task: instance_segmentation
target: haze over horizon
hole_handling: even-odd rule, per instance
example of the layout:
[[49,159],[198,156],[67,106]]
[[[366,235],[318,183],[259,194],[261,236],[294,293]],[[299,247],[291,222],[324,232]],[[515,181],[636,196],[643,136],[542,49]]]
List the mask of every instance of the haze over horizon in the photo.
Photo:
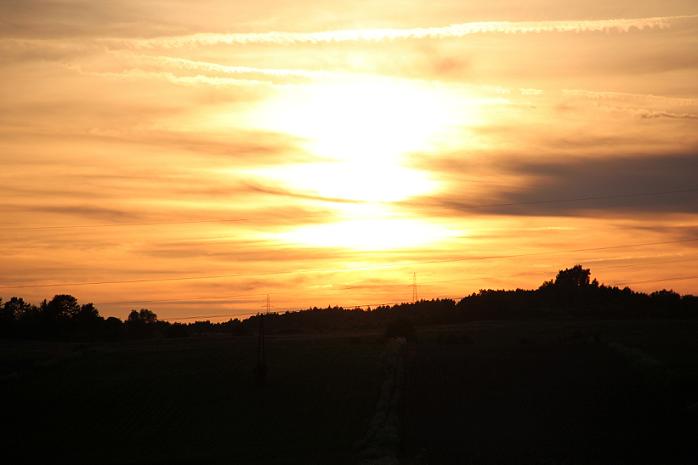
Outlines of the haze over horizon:
[[370,305],[411,300],[413,272],[417,273],[420,298],[459,297],[482,288],[533,288],[562,269],[581,262],[601,282],[647,291],[664,288],[698,294],[698,121],[698,6],[692,1],[605,2],[497,1],[471,5],[456,1],[332,3],[314,1],[204,2],[108,2],[27,0],[0,4],[0,48],[2,79],[0,90],[0,232],[4,254],[0,271],[0,297],[21,296],[33,303],[63,292],[96,304],[103,314],[124,317],[131,308],[149,307],[163,318],[216,314],[245,314],[261,309],[268,293],[276,310],[331,305]]

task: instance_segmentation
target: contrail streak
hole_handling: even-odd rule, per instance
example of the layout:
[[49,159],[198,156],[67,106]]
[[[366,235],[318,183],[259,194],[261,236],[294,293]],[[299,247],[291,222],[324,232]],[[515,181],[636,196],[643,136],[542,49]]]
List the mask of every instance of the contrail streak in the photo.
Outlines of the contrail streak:
[[668,29],[677,21],[698,18],[698,14],[688,16],[674,16],[621,19],[542,21],[498,21],[470,22],[438,27],[409,28],[352,29],[311,32],[275,32],[243,33],[203,33],[188,35],[129,41],[131,45],[140,48],[172,48],[192,46],[227,44],[307,44],[337,42],[376,41],[416,39],[439,39],[464,37],[468,35],[490,33],[521,34],[551,32],[628,32],[634,29],[640,30],[649,29]]

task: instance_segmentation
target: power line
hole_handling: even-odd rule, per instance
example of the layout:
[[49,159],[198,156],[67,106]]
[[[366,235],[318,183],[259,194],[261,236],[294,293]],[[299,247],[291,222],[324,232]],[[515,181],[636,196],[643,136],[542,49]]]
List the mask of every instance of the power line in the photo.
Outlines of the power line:
[[155,282],[168,282],[175,281],[198,280],[214,279],[232,277],[247,276],[243,274],[239,273],[237,274],[198,276],[173,277],[169,278],[146,279],[103,281],[64,283],[38,284],[32,285],[6,285],[0,286],[0,288],[24,288],[47,287],[78,286],[117,284],[148,283]]
[[0,285],[0,289],[41,288],[117,284],[125,284],[198,280],[219,279],[233,277],[249,277],[270,276],[290,274],[321,273],[331,273],[375,270],[406,267],[412,265],[421,265],[470,261],[505,259],[533,256],[592,251],[619,249],[680,243],[697,242],[698,238],[678,240],[639,243],[599,247],[563,250],[551,250],[519,254],[453,258],[449,259],[416,262],[401,264],[378,265],[370,267],[347,269],[316,269],[296,270],[262,273],[242,273],[200,276],[189,276],[162,278],[82,282],[65,283]]
[[256,315],[260,312],[246,312],[248,313],[230,314],[206,315],[187,316],[181,317],[173,317],[169,318],[159,319],[161,321],[167,321],[190,320],[200,318],[227,318],[225,317],[233,318]]
[[226,296],[223,298],[216,300],[209,297],[197,297],[173,299],[160,299],[138,300],[121,301],[101,302],[95,302],[95,305],[118,305],[137,304],[160,303],[184,303],[198,301],[206,301],[212,303],[229,303],[227,300],[239,298],[248,298],[262,296],[267,294],[238,294],[236,295]]
[[[501,276],[478,276],[476,277],[462,278],[454,280],[441,280],[421,281],[420,284],[441,284],[465,282],[489,279],[499,279],[504,278]],[[652,260],[652,265],[653,264],[678,263],[698,260],[698,256],[694,256],[690,257],[685,257],[678,259],[672,257],[668,260],[653,260],[655,257],[642,257],[634,258],[635,260]],[[625,268],[640,268],[648,265],[635,263],[625,264],[612,264],[606,265],[602,263],[596,263],[592,261],[591,265],[587,262],[587,266],[595,266],[599,265],[602,270],[608,269]],[[341,288],[344,289],[357,288],[361,286],[349,286]],[[507,276],[507,278],[512,278],[515,276]],[[541,274],[545,271],[541,270]]]
[[[331,308],[335,307],[345,309],[360,309],[366,307],[377,307],[391,305],[397,305],[402,304],[407,302],[399,301],[391,301],[393,302],[388,302],[357,304],[349,306],[341,305],[328,306]],[[314,306],[310,307],[305,306],[301,307],[293,307],[282,310],[284,312],[296,312],[313,309],[317,308],[317,309],[321,310],[324,308]]]
[[91,225],[87,224],[81,225],[69,225],[47,226],[10,226],[0,225],[0,230],[45,230],[68,229],[91,228],[112,227],[135,226],[175,225],[212,223],[235,222],[247,221],[247,218],[237,218],[233,219],[221,218],[222,219],[199,220],[172,222],[140,222],[120,223],[98,224]]
[[500,255],[473,257],[466,257],[454,259],[437,260],[418,262],[422,264],[449,263],[450,262],[483,260],[497,259],[514,258],[543,255],[552,255],[562,253],[584,252],[591,251],[618,249],[630,248],[657,245],[662,245],[678,243],[697,242],[698,238],[687,239],[667,241],[627,244],[615,246],[608,246],[576,249],[564,250],[556,250],[507,255]]
[[[260,315],[259,311],[253,312],[215,314],[211,315],[193,315],[181,316],[159,319],[162,321],[173,321],[202,319],[219,318],[238,318],[242,317]],[[401,301],[377,302],[349,305],[339,305],[329,306],[340,308],[347,310],[352,309],[374,308],[378,307],[408,304],[408,302]],[[639,284],[681,280],[698,279],[698,275],[694,276],[688,276],[639,281],[614,283],[614,286]],[[306,306],[300,307],[292,307],[281,309],[277,312],[271,312],[267,309],[267,314],[278,315],[285,313],[292,313],[311,309],[315,308],[322,309],[322,307]],[[457,301],[462,297],[454,297],[448,294],[434,296],[430,299],[449,299]],[[142,303],[151,302],[168,302],[168,300],[156,301],[141,301]],[[269,294],[249,294],[248,296],[261,296]],[[96,305],[105,305],[108,303],[96,303]],[[492,278],[490,277],[484,277],[481,279]],[[198,299],[188,299],[193,301]]]
[[[209,315],[203,315],[179,317],[174,317],[162,320],[164,321],[181,320],[186,320],[200,318],[217,318],[236,317],[259,315],[259,312],[250,312],[246,313]],[[339,305],[335,306],[346,310],[351,309],[358,309],[372,307],[377,307],[397,305],[408,304],[407,302],[395,301],[390,302],[358,304],[350,306]],[[693,276],[675,277],[668,278],[629,282],[624,282],[613,284],[614,286],[638,284],[695,279],[698,279],[698,275]],[[315,307],[295,307],[272,313],[278,315],[282,312],[287,313],[292,313],[312,309]],[[439,295],[431,299],[449,299],[457,301],[459,297],[453,297],[449,295]],[[267,314],[271,313],[267,309]]]
[[[254,312],[218,314],[212,315],[192,315],[175,317],[160,319],[163,321],[169,321],[188,320],[202,318],[236,318],[250,316],[260,315],[259,311]],[[375,308],[377,307],[409,304],[403,301],[389,301],[391,302],[369,303],[357,304],[348,306],[346,305],[336,305],[331,307],[341,308],[346,310],[351,309],[359,309],[371,307]],[[675,277],[662,279],[628,282],[613,284],[614,286],[636,284],[671,281],[694,279],[698,279],[698,275],[694,276]],[[291,313],[317,308],[311,306],[304,306],[300,307],[292,307],[280,310],[279,312],[273,312],[267,311],[267,314],[278,315],[285,313]],[[430,299],[450,299],[456,301],[461,297],[454,297],[449,294],[434,296]],[[264,294],[256,294],[259,296]],[[323,308],[317,307],[319,309]]]
[[[200,318],[224,318],[229,317],[231,318],[243,316],[256,316],[261,314],[258,312],[247,312],[249,313],[233,314],[205,315],[199,316],[173,317],[165,319],[161,319],[162,321],[185,320]],[[341,305],[333,306],[344,310],[357,309],[361,309],[370,307],[375,308],[386,306],[409,304],[408,302],[398,301],[391,301],[393,302],[388,302],[361,304],[349,306]],[[295,307],[269,313],[269,315],[281,315],[285,313],[294,313],[313,309],[315,307]],[[457,300],[458,298],[451,297],[447,295],[441,295],[432,298],[435,299],[446,299]],[[323,310],[323,308],[318,308],[318,310]]]
[[[244,316],[257,316],[261,315],[259,311],[254,312],[238,313],[232,314],[232,313],[212,315],[200,315],[165,318],[159,320],[163,321],[186,320],[201,318],[232,318]],[[336,307],[344,309],[358,309],[366,307],[378,307],[390,305],[398,305],[406,302],[394,301],[392,302],[372,303],[355,305],[351,306],[337,305]],[[266,315],[280,315],[284,313],[293,313],[313,309],[314,307],[305,306],[303,307],[296,307],[284,309],[277,312],[267,312]]]
[[622,282],[617,282],[614,286],[626,285],[630,285],[650,283],[654,283],[670,281],[678,281],[685,280],[698,279],[698,275],[693,276],[673,277],[667,278],[638,281]]

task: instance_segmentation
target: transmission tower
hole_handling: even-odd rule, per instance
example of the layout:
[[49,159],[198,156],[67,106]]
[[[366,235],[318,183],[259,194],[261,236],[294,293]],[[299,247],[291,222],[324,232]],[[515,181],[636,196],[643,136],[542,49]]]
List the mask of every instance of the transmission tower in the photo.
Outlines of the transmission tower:
[[413,303],[415,303],[417,302],[418,295],[417,292],[417,287],[416,272],[413,272],[412,294],[412,296]]

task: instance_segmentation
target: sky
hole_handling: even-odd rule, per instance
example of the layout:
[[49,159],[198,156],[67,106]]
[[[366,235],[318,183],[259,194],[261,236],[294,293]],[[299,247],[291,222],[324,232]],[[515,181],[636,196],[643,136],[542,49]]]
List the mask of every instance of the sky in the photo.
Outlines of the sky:
[[414,279],[419,298],[458,298],[481,289],[535,288],[563,268],[582,263],[601,282],[647,291],[665,288],[698,295],[698,6],[693,0],[605,1],[351,1],[282,0],[234,1],[4,1],[0,2],[0,297],[17,295],[35,303],[63,292],[96,304],[103,315],[126,316],[131,308],[149,307],[163,319],[244,316],[262,311],[268,294],[274,311],[329,305],[364,306],[411,301]]

